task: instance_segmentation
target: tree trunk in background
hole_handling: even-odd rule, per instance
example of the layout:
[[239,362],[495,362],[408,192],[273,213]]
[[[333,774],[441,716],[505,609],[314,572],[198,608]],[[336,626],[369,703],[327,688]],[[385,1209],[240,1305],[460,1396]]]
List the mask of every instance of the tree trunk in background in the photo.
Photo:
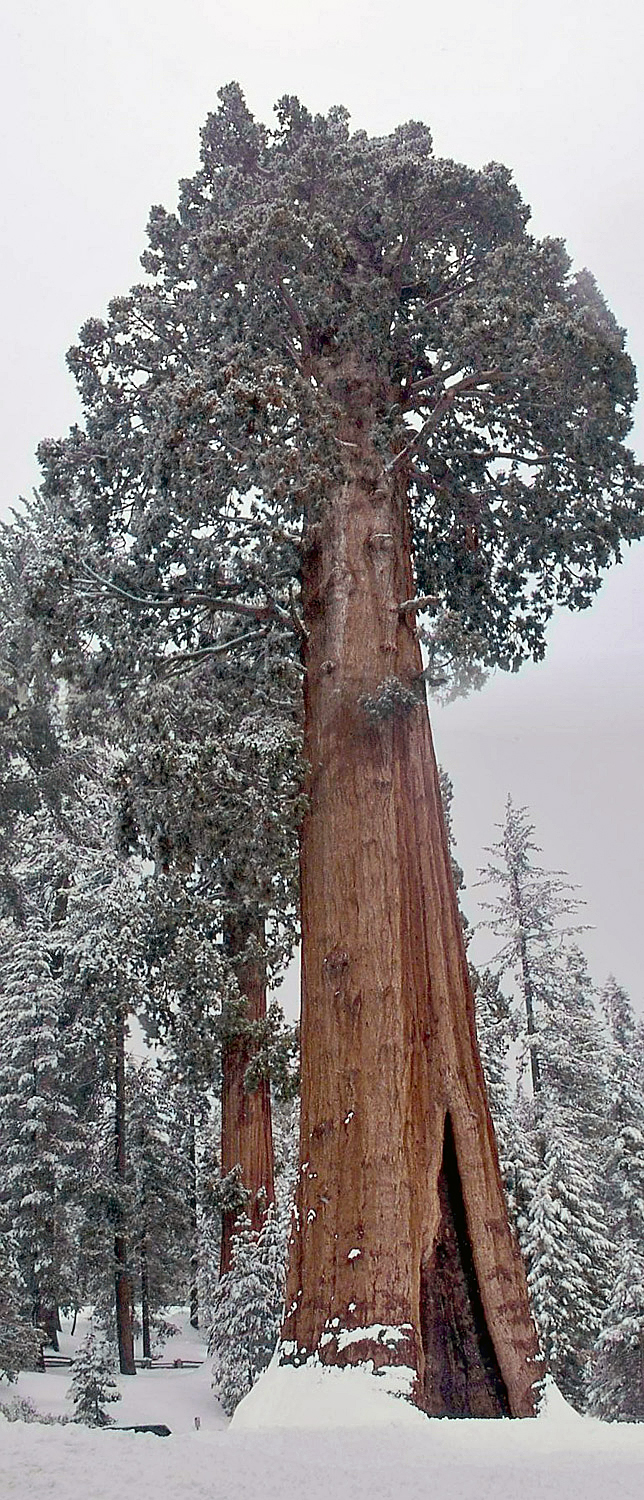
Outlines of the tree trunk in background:
[[144,1232],[141,1242],[140,1252],[141,1300],[142,1342],[143,1359],[151,1359],[152,1355],[151,1346],[149,1291],[149,1279],[147,1249],[147,1236]]
[[190,1325],[197,1330],[199,1326],[198,1284],[198,1224],[197,1201],[196,1150],[196,1129],[194,1112],[189,1114],[188,1131],[189,1192],[188,1199],[191,1240],[189,1303],[190,1307]]
[[521,928],[521,896],[517,871],[515,867],[511,871],[511,887],[519,935],[519,950],[523,995],[529,1044],[529,1057],[533,1095],[536,1100],[541,1091],[540,1063],[536,1043],[536,1032],[534,993],[525,933]]
[[[133,1339],[133,1325],[131,1287],[127,1261],[127,1244],[123,1204],[119,1201],[114,1247],[115,1269],[115,1308],[120,1374],[136,1375]],[[126,1107],[125,1084],[125,1014],[119,1009],[116,1021],[115,1066],[115,1174],[117,1190],[120,1196],[125,1187],[126,1177]]]
[[475,1034],[474,1010],[442,811],[439,784],[426,707],[415,615],[399,608],[414,595],[405,482],[385,469],[370,440],[375,401],[371,376],[348,365],[328,376],[328,386],[347,414],[337,436],[352,465],[350,480],[330,495],[323,517],[309,529],[303,569],[304,614],[309,636],[305,650],[305,756],[311,767],[301,849],[302,929],[302,1084],[301,1169],[290,1255],[282,1359],[298,1362],[315,1352],[323,1361],[411,1367],[414,1400],[430,1414],[469,1416],[533,1415],[536,1346],[522,1262],[510,1229]]
[[35,1304],[32,1317],[33,1325],[43,1330],[45,1337],[45,1344],[58,1353],[59,1349],[58,1334],[61,1330],[59,1310],[56,1305],[39,1297]]
[[[224,1045],[222,1059],[221,1173],[224,1178],[237,1166],[241,1167],[242,1183],[250,1196],[245,1210],[254,1229],[260,1230],[268,1207],[274,1202],[273,1152],[270,1089],[269,1080],[263,1079],[255,1090],[248,1092],[244,1086],[245,1074],[254,1054],[254,1044],[251,1038],[242,1034],[230,1038]],[[266,1016],[266,985],[263,961],[258,957],[239,962],[237,977],[241,995],[245,997],[245,1020],[251,1022],[261,1020]],[[228,954],[233,959],[244,953],[249,939],[257,938],[259,949],[263,946],[263,925],[248,918],[228,919],[225,927],[224,940]],[[220,1276],[230,1269],[233,1233],[238,1213],[228,1209],[222,1215]]]

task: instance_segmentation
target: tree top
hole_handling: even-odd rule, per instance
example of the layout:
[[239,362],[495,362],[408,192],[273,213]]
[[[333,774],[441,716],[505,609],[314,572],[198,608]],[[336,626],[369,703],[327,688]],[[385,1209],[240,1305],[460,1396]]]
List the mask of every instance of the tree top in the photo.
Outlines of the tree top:
[[[129,595],[139,634],[160,622],[173,651],[215,650],[223,634],[254,656],[276,637],[298,648],[297,591],[302,552],[330,493],[351,471],[350,445],[338,439],[338,423],[349,404],[362,407],[374,459],[363,483],[393,485],[409,503],[417,589],[427,602],[430,656],[515,669],[526,656],[543,656],[546,625],[557,603],[583,609],[592,601],[603,571],[644,528],[642,473],[626,443],[637,386],[623,335],[588,271],[574,272],[562,241],[531,236],[528,211],[507,168],[493,162],[480,171],[434,156],[429,128],[413,121],[380,138],[351,130],[346,109],[313,116],[290,95],[279,100],[272,130],[255,120],[235,83],[219,91],[220,105],[202,128],[200,168],[181,183],[177,213],[152,208],[142,283],[111,304],[107,320],[89,319],[68,358],[85,407],[85,426],[41,447],[44,481],[41,501],[54,510],[56,547],[44,595],[86,569],[85,631],[111,641]],[[86,607],[108,580],[113,612]]]

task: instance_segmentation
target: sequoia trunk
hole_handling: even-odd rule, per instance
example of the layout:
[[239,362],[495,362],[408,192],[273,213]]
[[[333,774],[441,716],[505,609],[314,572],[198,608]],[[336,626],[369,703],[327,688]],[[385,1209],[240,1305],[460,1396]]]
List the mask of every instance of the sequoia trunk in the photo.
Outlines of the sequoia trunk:
[[328,381],[347,414],[336,435],[350,466],[346,482],[330,494],[323,514],[308,534],[302,578],[306,629],[305,754],[310,766],[309,801],[301,842],[302,942],[302,1083],[301,1170],[290,1257],[282,1357],[298,1362],[315,1352],[324,1361],[409,1367],[413,1398],[432,1415],[532,1415],[536,1347],[522,1263],[509,1226],[476,1039],[473,1003],[444,826],[414,612],[399,607],[413,596],[406,484],[394,471],[387,472],[370,439],[377,397],[368,373],[346,367]]
[[[222,1076],[221,1171],[224,1178],[237,1167],[241,1169],[241,1183],[249,1196],[245,1209],[254,1230],[260,1229],[268,1208],[274,1201],[274,1176],[270,1085],[267,1078],[261,1079],[257,1087],[250,1091],[245,1086],[246,1071],[255,1053],[256,1043],[246,1024],[264,1020],[266,1013],[266,980],[262,953],[263,933],[262,925],[249,919],[229,920],[225,930],[225,945],[230,958],[242,957],[237,969],[237,978],[244,1005],[241,1030],[229,1037],[223,1048]],[[222,1213],[220,1276],[230,1268],[233,1236],[239,1209],[229,1208]],[[251,952],[255,938],[255,953]]]

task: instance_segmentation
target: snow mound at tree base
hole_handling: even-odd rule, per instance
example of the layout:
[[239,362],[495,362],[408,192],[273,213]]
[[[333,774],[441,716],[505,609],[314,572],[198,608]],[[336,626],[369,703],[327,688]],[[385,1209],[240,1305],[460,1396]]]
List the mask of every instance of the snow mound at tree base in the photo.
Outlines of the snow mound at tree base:
[[544,1382],[543,1393],[539,1408],[539,1419],[547,1419],[550,1424],[561,1424],[569,1431],[571,1424],[584,1423],[595,1420],[579,1413],[566,1399],[555,1382],[551,1375],[547,1375]]
[[[269,1366],[236,1409],[230,1425],[235,1432],[263,1431],[285,1429],[319,1430],[376,1427],[381,1430],[389,1428],[427,1428],[429,1418],[404,1397],[409,1391],[413,1372],[395,1367],[375,1375],[370,1365],[343,1367],[326,1366],[314,1359],[299,1367],[280,1364],[278,1349]],[[581,1415],[567,1402],[551,1376],[546,1376],[538,1416],[540,1422],[547,1421],[552,1436],[557,1427],[568,1433],[575,1424],[596,1425],[595,1420]]]
[[279,1364],[279,1350],[269,1366],[237,1408],[232,1418],[231,1430],[238,1431],[296,1428],[312,1430],[336,1428],[395,1427],[426,1427],[427,1417],[401,1396],[408,1391],[413,1372],[394,1367],[376,1375],[368,1366],[332,1367],[312,1360],[299,1367]]

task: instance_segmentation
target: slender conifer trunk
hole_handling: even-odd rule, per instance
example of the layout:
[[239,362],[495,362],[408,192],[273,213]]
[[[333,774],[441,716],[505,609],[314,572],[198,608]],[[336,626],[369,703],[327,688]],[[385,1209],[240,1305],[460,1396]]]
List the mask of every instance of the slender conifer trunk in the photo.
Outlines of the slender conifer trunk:
[[149,1274],[147,1248],[147,1233],[144,1231],[141,1241],[140,1250],[141,1305],[142,1339],[142,1351],[144,1359],[152,1359],[151,1343],[150,1310],[149,1291]]
[[413,1398],[430,1413],[449,1415],[532,1415],[535,1344],[522,1263],[509,1227],[475,1033],[473,1004],[454,888],[421,672],[422,664],[414,613],[399,608],[414,595],[405,482],[384,467],[369,438],[377,396],[370,374],[348,363],[327,378],[346,415],[336,434],[351,467],[347,482],[329,495],[322,518],[309,529],[302,580],[306,629],[305,754],[311,768],[301,848],[302,936],[302,1089],[301,1170],[289,1265],[283,1358],[298,1361],[315,1352],[326,1362],[405,1366],[414,1371]]
[[[274,1202],[274,1177],[270,1085],[267,1079],[261,1080],[257,1088],[250,1092],[245,1089],[245,1074],[254,1054],[253,1039],[243,1031],[230,1037],[224,1045],[222,1061],[222,1100],[221,1171],[224,1178],[238,1165],[242,1170],[242,1184],[249,1194],[246,1212],[254,1229],[261,1228],[268,1206]],[[245,998],[244,1021],[251,1022],[262,1020],[266,1015],[266,980],[262,957],[252,958],[239,963],[237,974],[240,991]],[[263,936],[261,925],[251,919],[240,918],[226,923],[225,940],[228,953],[233,958],[244,953],[250,938],[256,937],[261,951]],[[233,1236],[237,1214],[233,1209],[223,1212],[220,1266],[220,1276],[230,1268]]]
[[517,924],[519,931],[519,948],[523,994],[529,1043],[529,1055],[533,1095],[536,1100],[541,1093],[540,1061],[536,1043],[536,1031],[534,993],[525,933],[521,928],[521,894],[516,869],[511,869],[511,885]]
[[[136,1375],[134,1352],[131,1285],[128,1268],[127,1243],[123,1205],[119,1200],[114,1247],[115,1273],[115,1308],[120,1374]],[[125,1082],[125,1013],[119,1008],[116,1021],[115,1056],[115,1172],[117,1194],[123,1192],[126,1180],[126,1105]]]
[[197,1199],[196,1144],[196,1125],[194,1111],[189,1113],[188,1130],[188,1155],[189,1183],[188,1200],[191,1238],[189,1306],[190,1304],[190,1325],[195,1329],[199,1327],[198,1268],[198,1222]]

